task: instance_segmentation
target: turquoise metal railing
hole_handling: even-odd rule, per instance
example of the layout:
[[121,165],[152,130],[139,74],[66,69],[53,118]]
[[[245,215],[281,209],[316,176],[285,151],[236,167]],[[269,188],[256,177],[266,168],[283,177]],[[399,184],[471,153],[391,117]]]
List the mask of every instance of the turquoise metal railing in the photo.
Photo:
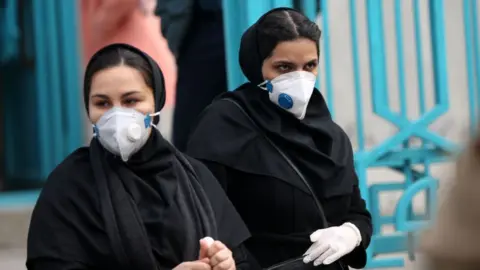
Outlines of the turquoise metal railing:
[[[369,259],[368,268],[401,267],[405,264],[404,257],[377,258],[377,255],[400,252],[413,252],[416,233],[427,225],[436,208],[438,180],[431,174],[431,166],[440,163],[449,162],[451,154],[458,150],[458,146],[450,140],[432,131],[430,125],[449,111],[450,107],[447,61],[445,18],[445,0],[413,0],[411,5],[413,33],[413,54],[415,58],[417,94],[417,114],[414,118],[406,111],[413,106],[408,103],[406,69],[405,33],[402,0],[394,0],[393,26],[387,30],[394,33],[395,50],[387,53],[395,55],[399,110],[394,112],[392,102],[393,85],[388,70],[385,38],[385,0],[368,0],[364,1],[348,0],[348,11],[350,31],[352,64],[352,88],[355,107],[355,120],[357,139],[357,151],[355,155],[356,168],[361,184],[360,188],[373,217],[374,233],[371,246],[368,251]],[[264,13],[273,8],[281,6],[292,7],[292,1],[223,0],[224,7],[227,63],[230,89],[234,89],[245,81],[238,64],[238,51],[242,32]],[[477,113],[480,101],[480,62],[477,0],[464,0],[465,35],[470,123],[472,132],[478,123]],[[320,19],[322,31],[321,47],[324,70],[318,84],[324,94],[331,110],[335,112],[335,118],[340,112],[333,107],[338,101],[334,100],[333,73],[332,63],[335,59],[331,51],[332,43],[330,32],[332,25],[331,12],[335,0],[302,0],[301,5],[302,11],[313,20],[319,20],[315,11],[318,5],[322,7]],[[373,114],[396,127],[397,132],[367,150],[366,144],[365,129],[366,124],[365,115],[370,109],[365,104],[364,92],[365,88],[360,79],[366,74],[370,74],[371,108]],[[358,45],[359,41],[358,19],[359,15],[365,15],[368,45],[369,70],[362,70],[360,63],[361,52]],[[402,175],[402,182],[383,179],[382,183],[368,184],[367,170],[371,168],[387,168]],[[396,205],[393,215],[381,214],[379,194],[390,191],[400,191],[402,194]],[[433,107],[427,107],[427,81],[426,76],[427,64],[433,68]],[[425,214],[415,214],[412,205],[413,197],[425,191]],[[382,233],[382,228],[386,225],[393,225],[395,233],[387,235]],[[428,18],[421,13],[421,4],[428,4]],[[432,54],[432,63],[427,63],[424,56],[430,50]],[[421,31],[427,22],[431,36],[426,35]],[[361,3],[365,5],[365,14],[358,14]],[[411,138],[419,138],[420,144],[411,144]],[[424,46],[430,43],[431,48]]]
[[0,100],[5,117],[5,146],[7,187],[13,188],[39,186],[57,164],[68,154],[83,143],[83,133],[81,124],[80,73],[78,27],[76,1],[62,1],[48,0],[42,1],[25,0],[16,2],[17,6],[11,5],[5,11],[9,28],[17,29],[18,35],[2,35],[0,42],[4,44],[15,44],[16,50],[1,47],[0,55],[8,55],[0,63],[0,73],[4,100]]
[[469,107],[470,123],[471,132],[474,132],[479,122],[478,115],[479,111],[478,110],[480,103],[480,84],[478,81],[480,78],[480,56],[479,47],[480,45],[478,23],[478,5],[477,0],[463,0],[464,24],[466,60],[468,84]]

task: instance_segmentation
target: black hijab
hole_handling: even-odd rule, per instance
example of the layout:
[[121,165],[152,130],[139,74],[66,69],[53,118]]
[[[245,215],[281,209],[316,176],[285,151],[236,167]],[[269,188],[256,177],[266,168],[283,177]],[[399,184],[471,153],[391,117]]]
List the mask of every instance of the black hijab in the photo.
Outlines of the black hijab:
[[277,8],[266,13],[242,35],[239,57],[239,61],[243,72],[249,81],[234,91],[223,94],[209,107],[204,111],[191,135],[187,152],[194,157],[223,164],[240,171],[273,177],[285,181],[309,194],[310,192],[292,169],[252,125],[236,106],[225,99],[230,99],[239,104],[267,137],[283,150],[311,184],[318,196],[328,197],[353,191],[352,179],[356,179],[353,167],[353,154],[351,144],[346,134],[332,119],[324,98],[318,90],[313,92],[304,120],[299,120],[289,113],[281,109],[270,101],[267,92],[256,86],[263,81],[262,70],[263,61],[267,58],[279,42],[261,34],[262,21],[269,13],[294,9],[284,8]]
[[[230,247],[236,247],[249,236],[248,231],[213,175],[200,163],[180,153],[163,138],[158,130],[152,129],[151,135],[144,147],[126,163],[103,148],[97,139],[93,138],[89,148],[81,148],[68,157],[50,176],[34,212],[29,237],[28,261],[43,257],[58,257],[83,263],[87,265],[92,264],[95,256],[84,249],[98,250],[102,253],[107,253],[110,249],[112,259],[117,265],[108,269],[170,269],[182,262],[197,260],[199,250],[199,240],[208,235],[223,242]],[[165,103],[165,92],[163,75],[157,64],[147,55],[134,47],[124,44],[114,44],[102,49],[93,56],[91,62],[101,51],[121,48],[129,50],[143,57],[149,64],[152,70],[156,108],[159,112]],[[76,205],[74,210],[61,209],[52,214],[52,208],[58,209],[61,200],[67,200]],[[41,237],[52,231],[63,235],[63,240],[50,241]],[[106,234],[104,242],[98,235],[98,229]],[[73,194],[67,195],[53,191],[62,189]],[[87,105],[89,91],[88,86],[84,92]],[[78,215],[77,208],[82,208],[81,212],[88,216]],[[59,251],[62,246],[75,250]],[[83,191],[89,195],[78,196]],[[71,245],[78,240],[81,244]]]

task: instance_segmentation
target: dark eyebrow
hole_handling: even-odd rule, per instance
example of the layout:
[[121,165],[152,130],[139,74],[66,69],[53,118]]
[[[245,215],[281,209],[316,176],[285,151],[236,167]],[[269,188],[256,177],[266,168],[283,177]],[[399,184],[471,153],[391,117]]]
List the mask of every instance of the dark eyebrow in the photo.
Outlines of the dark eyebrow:
[[123,98],[136,94],[141,92],[139,91],[130,91],[125,93],[122,95],[122,99]]
[[313,59],[306,63],[308,64],[317,63],[318,61],[318,59],[316,58],[314,59]]
[[[128,92],[127,92],[123,94],[122,93],[122,98],[124,98],[141,92],[137,91],[130,91]],[[106,95],[102,94],[95,94],[90,97],[92,98],[97,98],[108,99],[110,98]]]
[[287,65],[295,65],[293,64],[295,63],[284,60],[280,60],[278,61],[274,61],[272,62],[276,65],[280,64]]
[[95,94],[90,97],[92,98],[97,98],[108,99],[108,96],[103,94]]

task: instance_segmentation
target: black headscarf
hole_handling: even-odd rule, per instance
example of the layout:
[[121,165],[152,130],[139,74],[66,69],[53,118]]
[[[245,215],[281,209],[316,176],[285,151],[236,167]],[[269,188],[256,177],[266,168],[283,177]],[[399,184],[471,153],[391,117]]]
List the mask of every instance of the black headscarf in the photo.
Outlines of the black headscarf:
[[[97,139],[93,138],[89,148],[81,148],[66,159],[50,176],[34,212],[29,235],[28,261],[44,257],[58,257],[64,260],[72,260],[87,265],[94,264],[95,256],[84,249],[98,250],[111,256],[116,265],[107,267],[111,269],[170,269],[182,262],[197,260],[199,250],[199,240],[208,235],[223,242],[229,247],[236,247],[249,236],[248,231],[213,175],[200,163],[180,153],[163,138],[158,130],[152,129],[151,135],[144,147],[126,163],[103,148]],[[122,48],[127,49],[145,58],[153,69],[153,80],[157,111],[162,109],[165,99],[165,93],[162,72],[156,63],[147,55],[134,47],[123,44],[115,44],[102,49]],[[50,233],[63,236],[59,239],[48,240],[43,238]],[[106,234],[105,240],[98,236],[98,229]],[[68,210],[63,208],[71,204],[78,206]],[[88,104],[88,88],[85,93]],[[53,190],[64,190],[61,194]],[[61,251],[63,245],[65,250]]]
[[[133,52],[141,56],[149,65],[152,69],[152,76],[153,88],[155,100],[155,112],[161,111],[165,104],[166,98],[165,84],[165,80],[162,72],[158,65],[151,57],[140,50],[130,45],[126,44],[114,43],[116,44],[111,44],[104,47],[98,51],[92,56],[87,65],[86,70],[87,72],[92,64],[92,63],[106,51],[110,51],[114,49],[125,49]],[[87,75],[85,73],[85,80],[83,86],[83,93],[84,103],[87,113],[89,110],[89,104],[90,84],[86,83]]]
[[[241,41],[239,55],[239,63],[244,74],[249,81],[254,84],[259,84],[264,81],[261,70],[264,61],[271,53],[277,45],[278,41],[276,38],[271,38],[268,36],[263,36],[259,29],[265,17],[272,13],[284,11],[289,11],[298,12],[297,10],[290,8],[282,7],[273,9],[261,16],[257,22],[246,30],[242,36]],[[317,41],[317,51],[319,54],[319,44]]]
[[269,100],[268,92],[256,86],[263,81],[262,70],[263,62],[278,44],[259,35],[262,21],[269,13],[293,9],[277,7],[264,15],[244,33],[241,41],[239,61],[243,72],[249,81],[234,91],[223,94],[209,107],[204,111],[191,135],[187,152],[194,157],[204,160],[213,161],[244,172],[274,177],[282,180],[310,194],[304,184],[278,153],[259,133],[235,105],[224,99],[232,99],[238,103],[268,138],[281,148],[309,181],[318,196],[328,197],[351,192],[353,188],[352,179],[357,179],[354,175],[351,144],[346,134],[332,119],[324,98],[318,90],[314,91],[308,106],[305,118],[301,120],[281,109]]

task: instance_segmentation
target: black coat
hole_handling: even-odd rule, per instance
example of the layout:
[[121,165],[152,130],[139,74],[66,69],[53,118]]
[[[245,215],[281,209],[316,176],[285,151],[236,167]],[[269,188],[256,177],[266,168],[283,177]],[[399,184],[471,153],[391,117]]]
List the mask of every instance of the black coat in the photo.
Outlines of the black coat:
[[[187,148],[187,153],[205,163],[221,183],[230,199],[253,235],[247,242],[247,247],[264,268],[286,260],[302,256],[311,244],[309,237],[314,231],[330,226],[338,226],[346,222],[352,223],[360,230],[362,237],[361,245],[341,259],[342,263],[359,269],[366,265],[366,249],[369,245],[372,232],[371,216],[360,194],[357,176],[354,169],[353,152],[350,141],[344,131],[332,121],[324,100],[320,93],[315,91],[311,99],[305,119],[300,121],[287,112],[283,111],[268,100],[268,93],[250,84],[246,84],[235,91],[223,94],[201,114],[197,125],[193,129]],[[308,189],[295,170],[269,142],[273,142],[291,160],[312,188]],[[312,196],[312,191],[323,206],[323,214],[319,211]]]
[[[285,182],[273,177],[245,173],[222,165],[215,162],[203,161],[221,183],[230,199],[249,228],[252,235],[245,245],[261,265],[265,267],[303,254],[311,244],[308,237],[312,232],[320,228],[321,221],[317,215],[317,211],[310,195],[299,189]],[[358,185],[354,185],[350,193],[329,197],[320,198],[329,226],[338,226],[346,222],[351,222],[359,229],[362,235],[362,244],[341,260],[347,265],[361,268],[364,263],[365,250],[369,245],[372,232],[371,223],[371,217],[361,196]]]
[[[180,167],[174,164],[175,160],[169,157],[167,148],[155,147],[164,140],[158,135],[152,137],[137,156],[156,156],[165,157],[164,161],[150,164],[142,159],[142,164],[131,163],[141,158],[132,158],[128,167],[110,154],[100,155],[92,155],[92,147],[80,148],[64,160],[51,174],[41,194],[33,212],[28,237],[27,268],[32,270],[135,269],[171,269],[182,261],[186,249],[184,244],[191,242],[198,246],[198,239],[190,239],[186,228],[200,224],[184,219],[186,199],[184,195],[193,196],[184,192],[180,184]],[[247,251],[243,247],[242,242],[248,238],[248,231],[210,171],[202,163],[185,156],[198,180],[199,192],[204,193],[213,211],[216,238],[226,244],[232,251],[237,264],[237,269],[248,270],[256,268],[250,264]],[[127,181],[113,181],[112,198],[117,197],[126,189],[122,201],[131,203],[134,215],[124,214],[130,208],[115,200],[110,204],[116,209],[114,217],[105,216],[105,209],[109,199],[104,195],[93,165],[97,158],[108,161],[123,178],[129,176],[128,169],[136,174]],[[118,249],[126,250],[127,262],[151,254],[155,266],[150,268],[137,266],[131,267],[122,263],[116,255]],[[121,239],[121,244],[114,243],[112,230],[108,226],[111,221],[115,223]],[[197,260],[197,252],[186,260]],[[141,247],[130,250],[134,246]],[[190,182],[192,186],[196,183]]]

